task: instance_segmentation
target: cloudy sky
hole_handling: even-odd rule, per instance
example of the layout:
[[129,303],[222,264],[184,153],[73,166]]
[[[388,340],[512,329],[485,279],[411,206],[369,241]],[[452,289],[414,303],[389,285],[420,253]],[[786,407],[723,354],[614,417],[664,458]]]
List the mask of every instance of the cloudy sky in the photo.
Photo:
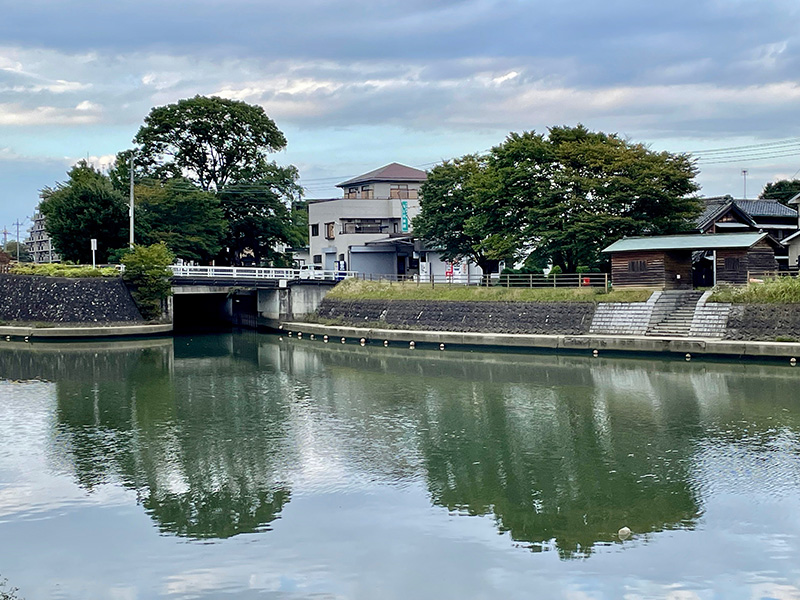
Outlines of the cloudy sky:
[[800,163],[800,3],[795,0],[506,0],[373,0],[369,2],[234,0],[0,1],[0,228],[31,217],[40,189],[64,179],[67,168],[82,157],[104,164],[118,151],[127,148],[150,108],[198,94],[224,96],[262,105],[288,137],[289,145],[275,160],[299,167],[308,198],[339,195],[333,184],[393,161],[424,168],[450,157],[485,150],[503,140],[508,131],[543,130],[552,125],[580,123],[651,145],[652,149],[697,153],[703,195],[744,194],[742,169],[747,169],[747,197],[755,196],[767,181],[799,175]]

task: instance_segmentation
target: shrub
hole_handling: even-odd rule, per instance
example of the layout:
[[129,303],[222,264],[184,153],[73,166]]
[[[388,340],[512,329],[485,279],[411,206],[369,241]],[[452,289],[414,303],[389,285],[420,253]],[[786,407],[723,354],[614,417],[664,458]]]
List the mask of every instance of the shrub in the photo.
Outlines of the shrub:
[[162,301],[171,294],[171,287],[170,278],[172,274],[168,267],[175,259],[165,244],[159,243],[148,246],[135,246],[133,250],[123,256],[122,261],[124,268],[123,277],[125,281],[131,285],[133,297],[143,318],[147,320],[158,319],[162,313]]
[[745,304],[750,303],[759,303],[764,304],[768,303],[789,304],[800,303],[800,278],[794,277],[782,277],[780,278],[768,279],[761,283],[751,283],[744,287],[722,286],[717,286],[709,300],[715,302],[724,302]]
[[10,274],[76,278],[93,277],[114,277],[119,276],[119,272],[113,267],[94,268],[84,265],[76,265],[53,263],[35,264],[28,263],[13,265],[10,270]]

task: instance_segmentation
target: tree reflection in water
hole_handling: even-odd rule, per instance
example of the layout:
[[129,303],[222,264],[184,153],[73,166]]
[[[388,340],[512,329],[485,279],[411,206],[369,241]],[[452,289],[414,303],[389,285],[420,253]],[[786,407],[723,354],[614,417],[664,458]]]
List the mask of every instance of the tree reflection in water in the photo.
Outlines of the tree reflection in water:
[[290,500],[311,455],[327,470],[334,464],[343,477],[377,482],[381,485],[424,485],[433,505],[457,514],[490,516],[513,540],[535,551],[554,549],[564,558],[589,556],[597,545],[614,543],[619,527],[628,526],[637,534],[696,526],[703,509],[703,461],[708,449],[735,443],[764,454],[787,434],[794,445],[800,425],[796,406],[783,405],[793,397],[795,379],[779,367],[670,362],[651,360],[606,360],[568,356],[416,351],[322,344],[253,334],[235,334],[100,346],[0,349],[4,370],[16,378],[40,376],[57,381],[57,421],[53,443],[71,456],[76,480],[89,492],[102,484],[120,484],[132,490],[162,531],[192,538],[220,538],[268,529]]

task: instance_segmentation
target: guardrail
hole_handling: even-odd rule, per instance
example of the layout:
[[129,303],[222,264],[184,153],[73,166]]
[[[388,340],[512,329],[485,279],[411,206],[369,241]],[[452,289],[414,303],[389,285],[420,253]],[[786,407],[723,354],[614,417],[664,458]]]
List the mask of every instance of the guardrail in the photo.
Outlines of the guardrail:
[[291,280],[295,279],[306,280],[324,280],[339,281],[349,277],[353,277],[358,274],[352,271],[320,270],[312,270],[284,268],[238,267],[206,266],[193,266],[173,265],[169,267],[175,277],[198,279],[234,279],[243,280],[248,279]]
[[554,274],[550,275],[538,274],[492,274],[488,276],[473,273],[463,274],[455,273],[451,275],[444,274],[428,275],[385,275],[360,273],[355,276],[359,279],[369,281],[375,281],[437,285],[469,285],[490,287],[551,288],[597,287],[605,289],[609,288],[609,274],[603,273]]
[[747,281],[751,283],[762,283],[766,280],[787,277],[796,277],[800,276],[800,271],[796,269],[783,270],[775,271],[776,270],[768,271],[747,271]]

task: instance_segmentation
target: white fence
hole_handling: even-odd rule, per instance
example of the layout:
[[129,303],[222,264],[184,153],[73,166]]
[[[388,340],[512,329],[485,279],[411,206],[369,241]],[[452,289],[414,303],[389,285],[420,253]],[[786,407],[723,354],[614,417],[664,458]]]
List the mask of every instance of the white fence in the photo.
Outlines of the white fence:
[[206,266],[194,266],[172,265],[171,269],[174,277],[197,279],[213,279],[254,280],[262,279],[273,280],[290,280],[294,279],[339,281],[349,277],[356,277],[357,273],[349,271],[333,271],[305,269],[281,268],[241,267]]

